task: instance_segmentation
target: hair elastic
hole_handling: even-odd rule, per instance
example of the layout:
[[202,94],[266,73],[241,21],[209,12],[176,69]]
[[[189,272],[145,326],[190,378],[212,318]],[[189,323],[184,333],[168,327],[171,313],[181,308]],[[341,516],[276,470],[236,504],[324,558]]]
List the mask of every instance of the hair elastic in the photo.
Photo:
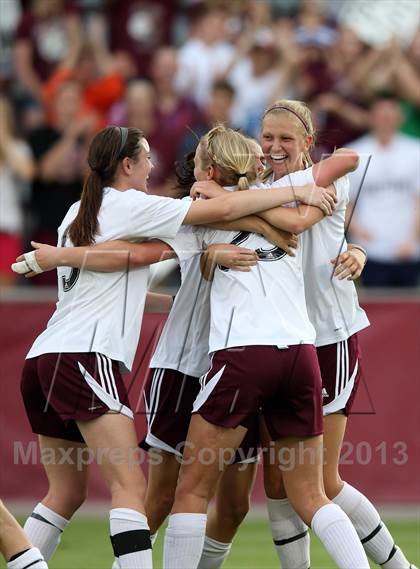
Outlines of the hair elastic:
[[118,127],[120,131],[120,138],[121,138],[120,142],[120,146],[119,155],[121,155],[127,141],[128,135],[128,128],[126,127]]
[[238,176],[241,177],[246,177],[247,175],[247,173],[239,173]]
[[286,106],[280,105],[274,105],[266,109],[264,113],[263,118],[270,112],[274,110],[281,109],[289,111],[299,119],[305,128],[306,132],[309,134],[309,130],[306,123],[300,115],[290,108]]

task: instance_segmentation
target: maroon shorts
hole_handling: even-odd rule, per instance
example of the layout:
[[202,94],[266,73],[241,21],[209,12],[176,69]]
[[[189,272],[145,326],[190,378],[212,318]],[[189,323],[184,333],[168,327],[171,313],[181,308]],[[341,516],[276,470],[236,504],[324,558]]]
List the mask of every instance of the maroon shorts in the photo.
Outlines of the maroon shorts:
[[[144,389],[144,395],[148,430],[146,436],[138,445],[146,451],[153,447],[174,454],[181,458],[188,431],[194,402],[200,390],[199,378],[187,375],[175,370],[162,368],[151,368]],[[258,457],[258,439],[254,429],[245,438],[232,463],[245,462],[255,462]]]
[[323,408],[324,416],[332,413],[341,412],[348,416],[351,409],[355,398],[360,381],[363,375],[361,357],[357,334],[354,334],[346,340],[317,348],[317,354],[320,367],[323,387]]
[[21,390],[28,418],[34,433],[72,441],[85,442],[77,426],[76,421],[88,421],[111,411],[124,414],[133,418],[128,402],[128,395],[120,373],[118,363],[101,354],[95,353],[56,353],[46,354],[26,360],[22,375]]
[[295,345],[285,349],[280,349],[274,346],[247,346],[233,350],[221,350],[214,353],[210,371],[200,379],[201,389],[194,404],[193,412],[197,412],[209,422],[228,428],[234,428],[241,425],[249,429],[254,425],[260,409],[273,440],[289,436],[306,437],[323,433],[322,406],[322,387],[318,361],[315,348],[310,345]]
[[144,395],[148,430],[145,438],[140,443],[140,447],[146,450],[152,447],[169,452],[181,457],[186,439],[190,422],[193,403],[199,391],[200,387],[198,378],[184,374],[176,370],[160,368],[151,368],[144,389]]

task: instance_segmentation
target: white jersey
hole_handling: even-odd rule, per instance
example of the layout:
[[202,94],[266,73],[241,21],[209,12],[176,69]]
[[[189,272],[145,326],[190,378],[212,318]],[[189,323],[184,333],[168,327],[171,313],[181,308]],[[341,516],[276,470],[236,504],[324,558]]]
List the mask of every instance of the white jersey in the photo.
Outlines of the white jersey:
[[[59,267],[58,272],[58,300],[54,314],[49,321],[46,329],[35,341],[27,356],[31,358],[47,353],[74,352],[99,352],[123,364],[123,368],[130,370],[132,365],[138,342],[147,286],[149,267],[107,273]],[[118,239],[137,240],[144,238],[159,238],[171,244],[185,217],[190,206],[189,202],[150,195],[136,190],[118,191],[110,187],[103,189],[103,200],[98,216],[99,229],[95,241],[100,242]],[[59,246],[72,246],[67,236],[68,227],[75,218],[79,209],[80,201],[71,206],[58,230]]]
[[[207,248],[209,244],[224,243],[231,243],[257,250],[260,262],[248,272],[233,271],[222,267],[216,268],[210,294],[211,306],[211,316],[209,346],[209,353],[222,349],[247,345],[274,345],[282,348],[302,343],[314,343],[315,331],[309,320],[305,302],[303,277],[300,252],[294,257],[290,257],[282,250],[274,246],[260,235],[251,233],[194,228],[190,232],[176,237],[177,247],[182,247],[185,253],[190,246],[192,255]],[[289,185],[286,181],[275,185]]]
[[[349,185],[348,176],[341,178],[334,183],[337,195],[336,210],[332,216],[327,216],[301,235],[299,246],[303,255],[303,268],[305,280],[305,292],[307,307],[310,319],[316,330],[316,347],[339,342],[347,339],[352,335],[370,325],[369,321],[364,311],[359,305],[356,287],[352,281],[338,279],[332,276],[334,268],[330,261],[339,254],[347,250],[347,243],[344,237],[345,219],[346,208],[349,201]],[[312,167],[300,172],[299,185],[314,183]],[[276,186],[278,181],[271,183]],[[282,180],[289,180],[287,176]],[[292,181],[297,184],[293,176]],[[292,176],[299,173],[295,172]]]
[[[367,165],[367,159],[371,157],[364,181],[355,206],[354,219],[371,233],[371,239],[360,239],[360,243],[368,252],[369,258],[378,262],[401,263],[399,252],[401,245],[414,239],[417,214],[417,206],[420,196],[420,143],[418,139],[397,133],[387,145],[383,146],[370,134],[362,137],[351,144],[361,157],[358,169],[350,175],[352,201],[356,199],[361,181]],[[420,260],[420,241],[418,240],[410,261]]]
[[[173,305],[150,363],[150,368],[166,368],[173,369],[194,377],[199,377],[208,371],[210,364],[209,355],[210,305],[210,297],[211,283],[205,280],[202,276],[200,268],[200,253],[191,255],[191,244],[196,242],[191,227],[185,226],[179,231],[175,239],[174,249],[180,259],[181,277],[181,286],[178,291]],[[183,248],[187,251],[187,258],[183,257]]]

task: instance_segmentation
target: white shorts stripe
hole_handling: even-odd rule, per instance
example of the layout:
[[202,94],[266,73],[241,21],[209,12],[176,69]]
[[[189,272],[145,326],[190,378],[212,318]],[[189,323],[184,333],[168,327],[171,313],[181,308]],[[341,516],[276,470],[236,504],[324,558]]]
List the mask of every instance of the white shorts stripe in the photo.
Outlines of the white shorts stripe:
[[109,387],[107,378],[104,372],[103,367],[104,363],[101,354],[98,354],[98,364],[99,362],[98,368],[99,376],[101,380],[101,384],[104,390],[110,395],[111,395]]
[[345,383],[345,355],[344,342],[342,341],[340,342],[341,346],[341,374],[340,381],[339,394],[343,391]]
[[154,413],[152,413],[150,420],[150,425],[149,429],[151,430],[154,421],[157,415],[158,405],[159,405],[160,391],[163,380],[164,374],[164,369],[162,369],[160,375],[158,384],[156,388],[155,402],[155,406]]
[[343,390],[347,384],[349,380],[350,375],[349,364],[350,366],[349,358],[348,343],[347,339],[343,341],[344,345],[345,355],[345,381],[343,386]]
[[340,372],[341,352],[341,344],[339,341],[336,346],[337,346],[336,363],[336,371],[335,392],[335,397],[339,396],[338,395]]
[[154,411],[154,406],[156,390],[157,384],[161,375],[163,371],[162,368],[157,368],[154,372],[152,380],[152,383],[150,391],[149,406],[149,414],[147,418],[149,423],[152,415]]
[[112,360],[108,357],[106,357],[106,359],[108,367],[108,371],[112,387],[115,397],[116,400],[119,401],[119,397],[113,372],[112,367]]
[[105,389],[105,386],[103,377],[101,371],[101,363],[100,356],[97,352],[96,354],[97,364],[98,373],[100,380],[102,389],[106,390]]

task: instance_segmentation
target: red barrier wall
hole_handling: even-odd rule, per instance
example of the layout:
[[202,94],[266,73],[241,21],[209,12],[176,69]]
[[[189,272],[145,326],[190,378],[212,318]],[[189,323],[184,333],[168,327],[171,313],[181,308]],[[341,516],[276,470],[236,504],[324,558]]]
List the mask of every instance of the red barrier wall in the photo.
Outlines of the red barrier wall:
[[[420,305],[414,301],[400,301],[385,300],[365,303],[372,326],[360,335],[364,357],[365,383],[361,385],[350,421],[342,457],[342,473],[344,478],[355,485],[373,500],[382,503],[420,503],[419,473],[420,403]],[[34,338],[44,327],[53,309],[52,303],[29,303],[10,302],[2,304],[0,311],[1,380],[0,387],[0,448],[1,452],[0,495],[9,500],[38,500],[46,490],[46,482],[36,445],[36,437],[32,434],[25,415],[19,391],[20,374],[25,355]],[[132,406],[136,411],[136,423],[140,437],[144,432],[144,419],[141,392],[148,360],[163,322],[161,316],[152,314],[145,317],[134,372],[127,378]],[[90,495],[92,499],[105,499],[107,494],[95,466],[91,474]],[[260,475],[253,495],[256,500],[262,499],[263,492]],[[26,452],[30,464],[22,464]]]

